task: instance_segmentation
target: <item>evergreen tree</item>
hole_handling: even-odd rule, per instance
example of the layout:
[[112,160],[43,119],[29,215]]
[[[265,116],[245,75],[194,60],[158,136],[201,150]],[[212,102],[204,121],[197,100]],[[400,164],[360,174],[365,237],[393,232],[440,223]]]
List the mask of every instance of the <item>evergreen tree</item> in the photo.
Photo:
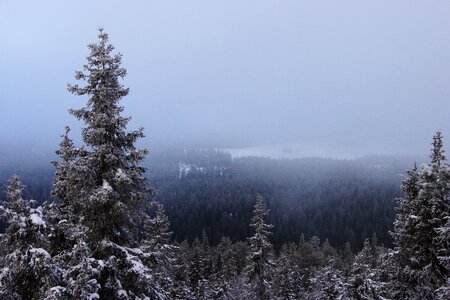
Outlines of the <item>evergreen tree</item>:
[[328,300],[339,299],[343,299],[345,292],[344,280],[341,274],[341,272],[329,265],[329,266],[324,267],[316,270],[311,280],[311,289],[307,295],[306,299],[316,300],[321,299]]
[[69,91],[76,95],[89,97],[86,107],[69,110],[73,115],[85,122],[86,126],[82,131],[82,137],[87,149],[85,155],[78,158],[80,166],[86,169],[89,176],[89,183],[85,182],[83,194],[79,195],[81,222],[89,227],[89,239],[96,242],[106,240],[123,245],[135,245],[137,227],[142,217],[140,208],[146,196],[151,190],[148,186],[143,175],[145,169],[137,164],[144,158],[148,151],[138,149],[133,145],[138,139],[143,137],[143,129],[127,132],[126,127],[130,119],[120,115],[124,108],[119,105],[119,101],[128,94],[128,89],[123,87],[118,80],[126,75],[126,70],[121,67],[121,54],[112,54],[114,47],[108,43],[108,35],[100,28],[98,44],[89,44],[90,53],[83,71],[76,72],[76,79],[87,83],[83,88],[78,85],[69,85]]
[[320,244],[320,239],[316,236],[311,237],[308,241],[305,241],[303,235],[301,235],[298,251],[299,263],[301,270],[301,275],[303,279],[303,285],[306,289],[310,287],[311,282],[309,279],[313,276],[315,271],[323,266],[325,261],[323,253]]
[[334,264],[337,259],[337,253],[335,249],[331,246],[328,239],[326,239],[323,243],[321,247],[321,252],[323,253],[324,259],[324,263],[327,264]]
[[415,242],[417,233],[416,228],[419,221],[416,212],[420,209],[417,197],[420,190],[419,174],[416,163],[413,168],[407,171],[405,180],[402,183],[402,188],[405,194],[405,198],[397,198],[398,205],[396,211],[397,211],[396,218],[394,222],[394,229],[391,235],[393,236],[396,247],[389,260],[391,263],[384,267],[392,267],[393,264],[396,268],[391,269],[394,274],[388,278],[388,285],[391,286],[389,293],[396,298],[399,298],[411,296],[410,292],[415,284],[413,278],[408,275],[410,268],[404,268],[411,263],[410,259],[416,255]]
[[[450,293],[450,201],[450,168],[446,161],[446,157],[444,154],[442,138],[442,134],[438,131],[433,139],[433,152],[431,156],[433,169],[436,174],[434,191],[430,200],[431,213],[430,214],[430,222],[433,229],[432,235],[432,256],[431,263],[427,266],[433,274],[430,277],[434,289],[435,294],[438,299],[445,299],[449,297]],[[425,185],[422,190],[427,191],[430,187],[430,185]]]
[[216,268],[218,273],[220,269],[220,273],[227,282],[228,281],[238,274],[237,263],[237,255],[235,252],[232,241],[228,237],[223,237],[218,247],[218,254],[220,254],[221,259],[223,262],[221,268]]
[[[440,244],[440,248],[438,252],[438,258],[443,267],[446,268],[446,274],[450,274],[450,253],[449,255],[450,247],[450,216],[444,217],[447,221],[445,225],[437,229],[438,236],[436,238],[437,242]],[[448,299],[448,295],[450,295],[450,275],[445,282],[444,280],[442,286],[437,289],[437,298],[441,300]]]
[[236,262],[236,256],[234,252],[232,247],[232,243],[230,239],[225,236],[217,246],[214,271],[214,277],[216,294],[215,298],[219,298],[227,293],[230,288],[230,282],[237,277],[238,273]]
[[244,298],[244,299],[257,299],[255,298],[245,298],[246,297],[244,296],[248,294],[248,291],[247,286],[245,280],[242,276],[238,276],[230,282],[230,285],[228,290],[223,298],[223,299],[230,300],[240,300]]
[[250,247],[248,256],[247,257],[246,276],[249,284],[249,297],[262,300],[271,299],[272,270],[275,266],[272,256],[272,245],[269,239],[273,225],[266,224],[264,218],[268,214],[268,210],[265,208],[262,196],[258,194],[256,200],[250,226],[255,229],[255,233],[249,240]]
[[352,252],[350,243],[347,242],[345,245],[344,249],[343,249],[341,254],[342,260],[342,268],[343,272],[346,277],[349,273],[351,269],[351,266],[354,260],[355,255]]
[[146,196],[151,191],[143,175],[145,169],[139,165],[148,151],[135,148],[134,143],[144,136],[142,128],[136,131],[126,131],[130,118],[121,116],[123,109],[118,102],[128,94],[128,89],[122,86],[119,81],[126,75],[126,70],[121,67],[121,54],[113,54],[114,47],[108,43],[108,36],[101,28],[98,35],[99,41],[89,45],[90,53],[82,71],[77,71],[74,78],[85,82],[85,86],[69,85],[69,91],[76,95],[88,97],[87,106],[69,111],[86,125],[82,130],[83,148],[75,148],[69,138],[67,129],[57,153],[61,158],[61,162],[55,163],[57,173],[55,178],[53,195],[61,202],[54,219],[68,225],[55,226],[63,240],[69,238],[66,249],[58,255],[68,257],[79,254],[79,260],[68,262],[63,258],[67,270],[82,268],[78,274],[74,274],[67,280],[80,285],[71,290],[82,290],[86,285],[95,287],[100,297],[107,299],[152,298],[167,298],[167,292],[162,290],[156,281],[152,264],[146,263],[149,253],[144,253],[140,247],[139,229],[149,217],[143,209]]
[[440,258],[447,257],[449,253],[447,241],[440,236],[440,228],[446,227],[446,219],[450,212],[449,198],[450,186],[450,169],[445,162],[446,158],[444,153],[441,133],[437,132],[433,138],[433,145],[430,164],[422,165],[418,172],[415,168],[409,172],[403,186],[406,195],[406,199],[400,199],[393,233],[394,241],[396,245],[395,262],[398,267],[391,290],[394,297],[416,299],[436,299],[436,290],[448,284],[447,280],[450,275],[448,268]]
[[8,224],[6,231],[1,237],[1,261],[0,282],[0,297],[3,299],[42,299],[49,297],[58,290],[61,282],[62,272],[54,263],[50,255],[47,250],[49,245],[47,239],[48,229],[43,212],[42,207],[32,208],[37,202],[24,200],[22,194],[24,187],[18,176],[13,176],[10,180],[7,189],[7,200],[0,207],[0,211],[3,218]]
[[[65,131],[56,154],[60,157],[60,161],[54,161],[51,163],[55,166],[56,172],[53,184],[52,196],[59,200],[57,203],[44,203],[47,213],[49,222],[51,226],[51,233],[50,244],[51,253],[61,266],[65,266],[69,270],[76,270],[80,268],[79,264],[84,265],[85,261],[83,253],[92,253],[90,247],[86,242],[86,235],[89,229],[86,225],[81,224],[80,219],[82,202],[78,200],[88,196],[84,187],[90,185],[89,180],[91,176],[89,169],[83,166],[80,157],[86,156],[87,152],[82,148],[76,148],[73,142],[69,137],[70,128],[66,126]],[[68,282],[73,282],[73,278],[66,278]],[[81,258],[75,262],[74,258]],[[70,272],[64,275],[69,276]],[[85,278],[88,281],[92,278]],[[78,286],[76,289],[81,290]]]
[[189,278],[189,285],[193,294],[197,297],[201,299],[208,299],[213,292],[210,288],[210,284],[208,278],[209,254],[206,250],[204,241],[200,241],[198,238],[193,242],[192,246],[189,264],[188,274]]
[[186,240],[181,243],[177,245],[175,256],[175,260],[173,264],[173,278],[174,286],[171,292],[171,297],[175,299],[189,299],[193,298],[192,292],[189,287],[190,285],[189,278],[187,270],[189,269],[189,258],[190,250],[188,242]]
[[283,246],[280,252],[277,262],[274,279],[274,296],[278,299],[298,299],[304,294],[304,290],[302,288],[302,279],[298,268],[298,264],[295,263],[295,254],[296,250],[294,243],[294,247],[286,245]]
[[170,223],[162,203],[152,202],[151,206],[156,208],[155,217],[151,219],[148,215],[144,223],[144,238],[142,242],[141,248],[145,254],[145,262],[153,267],[155,279],[162,288],[167,291],[172,291],[174,284],[172,280],[174,271],[172,264],[175,262],[175,253],[177,249],[170,241],[172,233],[169,229]]
[[446,162],[446,157],[444,153],[443,146],[443,140],[442,142],[443,137],[441,132],[437,131],[435,135],[433,137],[432,149],[432,153],[430,155],[432,165],[433,164],[437,164],[439,167],[445,160]]
[[356,256],[350,272],[350,275],[348,279],[347,288],[349,296],[356,300],[363,299],[379,299],[380,285],[375,275],[376,273],[373,263],[377,258],[373,256],[372,247],[369,239],[365,239],[364,246],[360,253]]
[[151,254],[151,260],[160,265],[165,265],[170,264],[170,262],[173,258],[173,253],[175,248],[170,242],[172,233],[169,229],[170,227],[170,223],[165,211],[163,204],[155,202],[151,202],[151,207],[156,207],[155,217],[151,218],[149,215],[144,222],[144,236],[141,248],[147,253]]
[[65,131],[56,154],[60,157],[61,161],[54,161],[51,163],[55,166],[56,172],[53,184],[52,196],[58,199],[59,203],[58,207],[60,211],[58,217],[62,218],[75,217],[80,211],[80,206],[82,203],[78,200],[82,192],[82,197],[87,197],[87,194],[83,193],[84,187],[88,185],[91,178],[90,169],[83,165],[80,157],[83,157],[87,155],[87,151],[82,148],[76,148],[69,136],[70,128],[66,126]]

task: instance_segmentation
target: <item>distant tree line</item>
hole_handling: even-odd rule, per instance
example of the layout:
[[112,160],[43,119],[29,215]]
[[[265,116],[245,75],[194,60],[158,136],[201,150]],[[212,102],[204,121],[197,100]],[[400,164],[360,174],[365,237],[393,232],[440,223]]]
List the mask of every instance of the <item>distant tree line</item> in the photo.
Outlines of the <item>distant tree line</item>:
[[[406,159],[394,157],[369,157],[352,161],[314,158],[308,159],[280,160],[256,157],[232,158],[228,153],[212,150],[192,150],[167,153],[155,153],[151,159],[145,162],[149,167],[149,178],[158,193],[147,196],[149,201],[162,202],[171,221],[171,229],[174,233],[173,238],[180,242],[186,239],[190,242],[205,233],[213,246],[219,243],[222,237],[229,237],[232,241],[244,240],[251,235],[251,230],[247,225],[250,219],[256,193],[261,193],[272,213],[268,217],[268,221],[274,225],[272,240],[277,251],[286,242],[297,241],[302,232],[308,239],[314,235],[324,239],[328,238],[333,246],[341,248],[349,241],[353,249],[361,249],[365,239],[375,233],[382,244],[392,247],[392,239],[388,233],[392,228],[395,213],[394,208],[396,204],[394,198],[401,196],[400,183],[407,165]],[[3,170],[0,181],[6,183],[8,174],[19,173],[26,186],[25,197],[35,199],[40,203],[51,201],[50,194],[54,172],[51,168],[34,169],[30,168],[16,169],[10,167]],[[185,171],[180,173],[180,162],[185,166]],[[0,198],[4,198],[5,194],[1,194]]]
[[[392,245],[392,240],[388,233],[392,228],[394,217],[395,198],[401,196],[400,183],[407,165],[400,159],[376,158],[347,161],[328,159],[311,159],[281,160],[253,157],[231,159],[227,153],[203,151],[204,162],[198,159],[199,151],[193,151],[173,157],[172,161],[182,161],[193,166],[204,166],[200,169],[192,168],[189,172],[179,177],[178,170],[164,173],[157,170],[152,173],[151,181],[158,190],[156,199],[164,204],[171,221],[176,240],[181,241],[187,238],[191,242],[204,231],[212,244],[218,243],[222,237],[227,236],[234,241],[246,239],[252,233],[247,225],[251,217],[255,194],[261,193],[272,213],[267,218],[274,225],[273,242],[277,250],[284,243],[297,240],[302,233],[309,238],[315,235],[323,239],[328,238],[333,246],[342,247],[349,241],[354,248],[360,249],[366,237],[376,233],[380,242],[388,246]],[[153,166],[160,167],[155,158]],[[191,153],[197,157],[191,159]]]

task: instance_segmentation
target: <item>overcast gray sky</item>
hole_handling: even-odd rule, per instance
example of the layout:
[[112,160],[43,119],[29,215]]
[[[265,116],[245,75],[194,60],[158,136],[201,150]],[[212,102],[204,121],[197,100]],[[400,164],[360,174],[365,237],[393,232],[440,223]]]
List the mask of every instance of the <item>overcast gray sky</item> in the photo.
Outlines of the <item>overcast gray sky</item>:
[[67,113],[67,109],[81,107],[86,99],[73,96],[66,91],[66,84],[75,82],[73,75],[84,63],[88,53],[87,44],[96,40],[97,26],[104,26],[117,50],[124,55],[123,63],[129,74],[124,83],[132,90],[123,102],[127,115],[133,116],[131,127],[145,126],[147,138],[142,142],[149,148],[174,145],[204,145],[229,148],[284,143],[315,145],[309,149],[327,148],[328,155],[333,156],[333,149],[348,152],[349,157],[374,153],[421,153],[428,150],[433,132],[440,128],[450,144],[450,1],[380,1],[257,0],[191,1],[40,1],[0,0],[0,146],[6,152],[18,146],[53,151],[66,124],[78,129],[82,125]]

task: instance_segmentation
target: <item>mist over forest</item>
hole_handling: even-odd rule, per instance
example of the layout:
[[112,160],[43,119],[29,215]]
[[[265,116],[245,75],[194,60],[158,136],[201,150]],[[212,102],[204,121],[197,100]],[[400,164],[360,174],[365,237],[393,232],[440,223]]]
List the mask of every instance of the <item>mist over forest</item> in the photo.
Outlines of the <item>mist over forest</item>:
[[445,1],[417,2],[413,5],[408,1],[362,3],[355,0],[347,0],[342,3],[287,0],[282,4],[264,0],[222,4],[201,0],[177,3],[139,1],[134,5],[118,2],[99,1],[67,4],[54,0],[38,3],[19,4],[10,0],[0,2],[0,36],[3,41],[0,50],[0,79],[2,83],[0,107],[0,152],[13,157],[16,151],[23,158],[52,155],[65,126],[71,126],[75,143],[81,143],[79,132],[81,124],[66,115],[68,109],[83,106],[82,101],[66,92],[67,83],[72,82],[74,70],[89,53],[84,46],[96,38],[95,29],[102,25],[111,35],[111,41],[123,56],[128,73],[123,82],[131,91],[124,101],[125,115],[132,116],[130,130],[144,126],[146,137],[138,143],[147,148],[204,148],[237,149],[264,145],[299,144],[306,148],[298,153],[303,157],[357,158],[368,155],[389,154],[427,155],[431,137],[437,129],[450,137],[448,118],[450,90],[447,80],[450,68],[449,22],[448,18],[449,4]]
[[0,300],[298,300],[450,300],[450,165],[448,157],[450,130],[450,1],[308,1],[286,0],[215,1],[197,0],[180,2],[162,1],[6,1],[0,1],[0,264]]
[[[151,153],[144,164],[147,168],[147,177],[158,192],[148,199],[159,201],[165,205],[175,239],[181,242],[185,239],[191,242],[197,237],[205,233],[212,244],[216,244],[224,237],[229,237],[234,241],[246,239],[251,233],[251,228],[246,226],[251,216],[255,194],[260,193],[264,198],[271,213],[268,219],[274,226],[273,243],[279,248],[284,243],[296,241],[302,233],[307,237],[317,236],[323,239],[328,238],[333,246],[342,247],[349,241],[355,250],[360,248],[365,238],[375,233],[381,242],[389,246],[393,244],[388,232],[392,227],[394,216],[395,198],[402,195],[400,187],[405,171],[412,166],[413,157],[389,156],[378,156],[366,157],[355,160],[343,160],[316,158],[290,159],[275,159],[259,157],[246,157],[232,158],[229,153],[210,149],[196,150],[171,150]],[[20,174],[23,181],[26,186],[25,197],[36,200],[40,203],[52,200],[50,194],[54,178],[54,170],[49,163],[43,168],[43,164],[19,166],[15,163],[3,162],[0,182],[5,185],[11,174]],[[2,194],[0,198],[4,199],[6,194]]]

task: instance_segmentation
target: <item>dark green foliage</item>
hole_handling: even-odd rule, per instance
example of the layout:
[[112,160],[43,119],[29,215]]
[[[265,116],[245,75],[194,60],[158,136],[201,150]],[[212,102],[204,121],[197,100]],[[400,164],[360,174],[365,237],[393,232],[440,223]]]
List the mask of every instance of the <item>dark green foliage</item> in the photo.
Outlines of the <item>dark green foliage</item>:
[[398,200],[399,204],[393,235],[396,247],[391,259],[396,268],[393,275],[389,280],[392,293],[397,297],[407,297],[413,299],[436,299],[437,295],[436,291],[446,289],[450,272],[446,259],[450,256],[447,239],[440,234],[449,229],[447,221],[450,213],[449,195],[450,191],[450,169],[445,160],[441,133],[437,132],[433,138],[431,158],[431,163],[422,165],[419,171],[416,166],[408,172],[408,176],[403,185],[406,197]]
[[48,226],[46,222],[42,207],[33,207],[37,202],[23,199],[22,195],[24,187],[18,176],[13,176],[9,182],[7,189],[7,200],[0,205],[0,213],[2,218],[7,222],[8,226],[5,233],[1,236],[0,243],[0,298],[5,300],[20,299],[28,300],[35,299],[42,299],[51,294],[51,288],[61,283],[62,272],[57,266],[48,252]]
[[[272,209],[267,221],[275,225],[273,233],[273,244],[277,250],[285,243],[298,240],[300,232],[304,232],[307,238],[317,235],[323,240],[327,237],[332,245],[342,247],[349,241],[354,249],[360,249],[365,238],[375,232],[382,244],[391,245],[391,239],[388,233],[392,226],[395,203],[392,199],[400,195],[400,174],[407,165],[383,159],[376,160],[344,161],[321,159],[275,160],[263,158],[240,158],[231,160],[226,153],[199,152],[204,154],[204,161],[198,159],[199,153],[195,152],[195,159],[191,159],[191,152],[165,158],[162,154],[154,153],[152,160],[152,181],[159,191],[157,198],[164,203],[171,221],[175,239],[192,241],[205,230],[211,243],[216,245],[223,236],[228,236],[233,240],[243,240],[252,234],[246,223],[251,216],[254,195],[258,192],[266,199],[267,207]],[[191,166],[192,170],[186,175],[179,177],[178,168],[179,160]],[[171,169],[173,165],[173,172],[162,172],[161,168]],[[213,164],[217,169],[207,167]],[[228,157],[229,163],[224,163]]]
[[[187,239],[191,242],[205,231],[211,244],[218,244],[223,236],[228,236],[234,241],[246,239],[251,233],[248,223],[253,208],[254,196],[258,191],[264,196],[271,213],[268,217],[268,221],[275,225],[272,242],[277,250],[285,243],[298,240],[300,232],[304,232],[307,238],[317,235],[323,240],[328,239],[332,245],[342,247],[349,241],[354,250],[361,249],[364,239],[376,232],[379,242],[389,247],[391,240],[388,231],[392,229],[392,223],[394,219],[394,198],[400,196],[400,175],[408,165],[401,160],[383,158],[358,160],[353,162],[321,159],[273,160],[262,158],[242,158],[231,160],[228,154],[220,152],[188,151],[186,153],[164,154],[155,151],[147,163],[151,166],[149,175],[152,183],[158,190],[157,200],[164,203],[167,214],[171,221],[171,230],[175,239],[179,241]],[[186,175],[179,177],[179,161],[205,168],[201,171],[194,168]],[[24,179],[29,186],[31,181],[26,178],[46,178],[42,171],[30,172]],[[33,194],[34,198],[40,201],[48,198]]]

